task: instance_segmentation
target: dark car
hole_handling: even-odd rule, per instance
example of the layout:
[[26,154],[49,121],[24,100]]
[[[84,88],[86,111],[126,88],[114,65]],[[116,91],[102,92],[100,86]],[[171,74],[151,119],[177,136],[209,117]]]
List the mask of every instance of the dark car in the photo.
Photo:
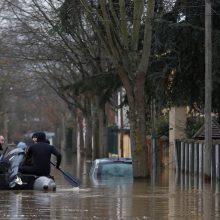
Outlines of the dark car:
[[132,161],[130,158],[104,158],[100,159],[97,159],[92,162],[92,165],[90,169],[90,176],[97,178],[119,177],[131,177],[133,176]]

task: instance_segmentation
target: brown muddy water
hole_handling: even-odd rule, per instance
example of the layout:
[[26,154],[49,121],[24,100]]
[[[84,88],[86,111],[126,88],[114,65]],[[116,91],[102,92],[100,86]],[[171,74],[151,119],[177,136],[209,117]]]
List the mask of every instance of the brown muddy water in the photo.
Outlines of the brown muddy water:
[[90,165],[90,161],[84,161],[83,158],[76,158],[69,152],[64,152],[62,164],[62,169],[71,173],[78,177],[83,182],[79,188],[74,188],[69,185],[58,170],[52,169],[52,173],[56,179],[57,187],[56,192],[51,192],[47,193],[36,191],[0,191],[0,219],[10,219],[14,220],[33,219],[55,219],[104,220],[182,220],[188,219],[191,220],[220,220],[220,204],[219,183],[210,183],[206,184],[201,180],[193,178],[183,174],[179,176],[174,172],[164,169],[154,174],[151,180],[136,180],[122,179],[118,178],[100,181],[91,179],[88,174]]

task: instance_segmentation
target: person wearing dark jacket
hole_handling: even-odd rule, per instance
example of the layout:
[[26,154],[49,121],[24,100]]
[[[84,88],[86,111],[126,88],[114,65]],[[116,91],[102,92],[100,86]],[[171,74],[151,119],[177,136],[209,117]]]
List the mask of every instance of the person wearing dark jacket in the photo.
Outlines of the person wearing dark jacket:
[[32,139],[34,138],[36,139],[36,143],[32,144],[28,149],[27,151],[26,158],[31,158],[32,164],[28,165],[25,164],[20,167],[19,170],[22,173],[29,174],[33,174],[39,176],[48,176],[50,175],[51,167],[50,169],[51,154],[55,155],[57,160],[56,167],[58,169],[60,165],[61,161],[61,154],[55,147],[51,145],[46,142],[46,136],[44,132],[38,132],[33,134]]

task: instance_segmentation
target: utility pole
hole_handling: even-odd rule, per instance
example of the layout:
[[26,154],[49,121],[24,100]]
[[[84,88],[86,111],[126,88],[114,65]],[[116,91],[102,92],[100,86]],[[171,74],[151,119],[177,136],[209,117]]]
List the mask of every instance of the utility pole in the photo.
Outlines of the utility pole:
[[210,179],[211,177],[211,171],[212,139],[212,119],[211,115],[212,97],[212,38],[212,28],[211,7],[211,0],[205,0],[205,138],[204,159],[204,175],[205,179]]

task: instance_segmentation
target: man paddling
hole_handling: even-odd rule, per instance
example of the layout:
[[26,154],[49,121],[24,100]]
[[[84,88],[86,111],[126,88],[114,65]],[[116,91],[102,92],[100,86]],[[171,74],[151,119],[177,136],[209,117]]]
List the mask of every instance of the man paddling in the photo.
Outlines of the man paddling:
[[61,153],[53,146],[47,143],[46,142],[46,136],[44,132],[38,132],[33,134],[32,139],[36,139],[36,143],[32,144],[28,149],[27,151],[26,158],[31,158],[32,162],[33,163],[29,165],[25,164],[21,166],[19,170],[21,173],[32,174],[39,176],[49,176],[51,171],[50,167],[51,161],[51,156],[52,154],[56,156],[57,161],[56,166],[58,170],[61,162]]

